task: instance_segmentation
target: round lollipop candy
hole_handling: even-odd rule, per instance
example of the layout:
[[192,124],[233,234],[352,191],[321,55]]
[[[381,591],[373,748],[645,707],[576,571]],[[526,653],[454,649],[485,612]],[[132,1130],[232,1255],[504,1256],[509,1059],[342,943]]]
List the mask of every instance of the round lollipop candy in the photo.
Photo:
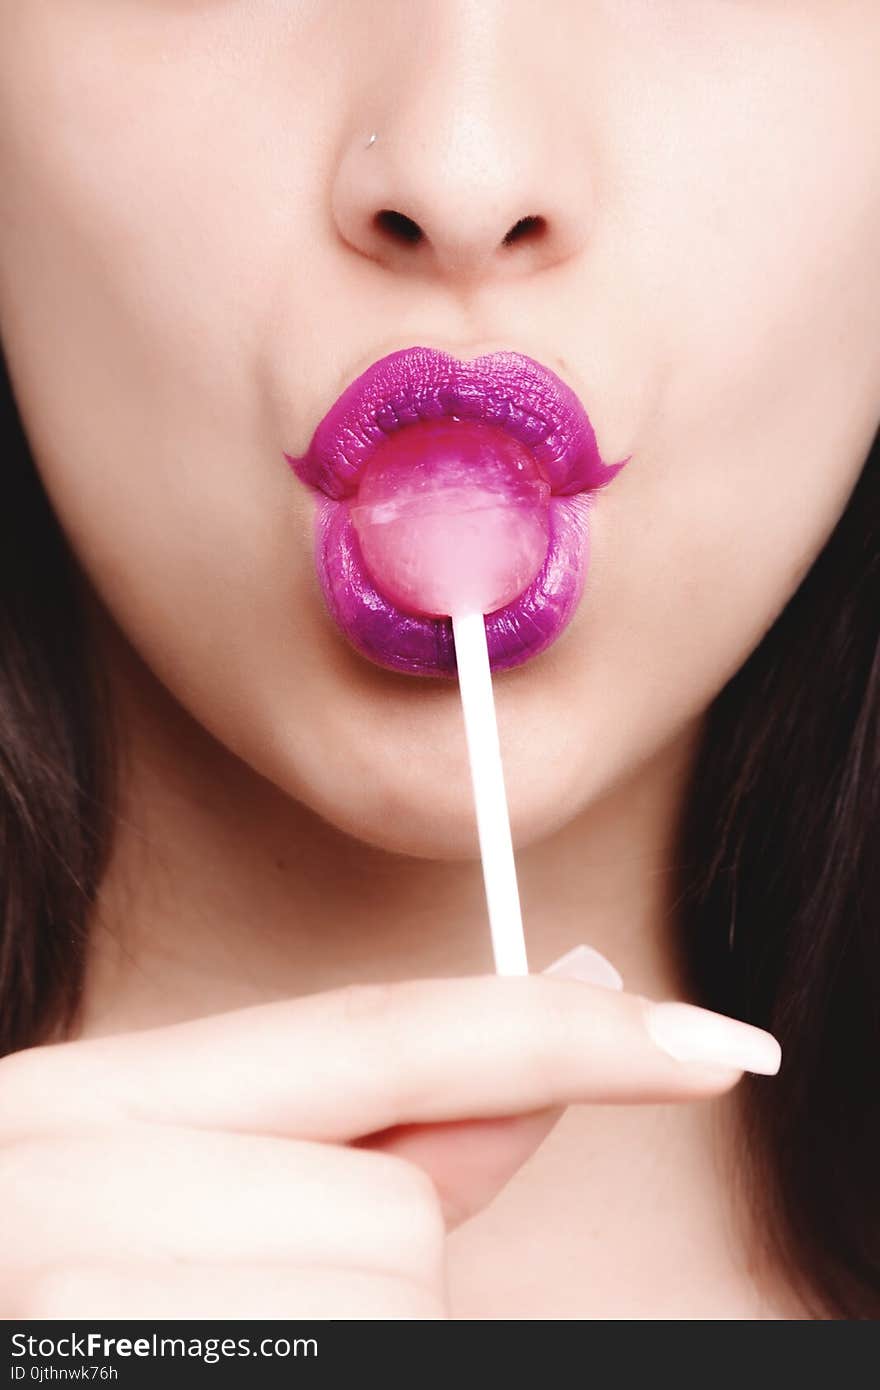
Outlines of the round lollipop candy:
[[447,417],[408,425],[392,435],[374,453],[361,476],[358,495],[349,506],[365,563],[379,589],[401,608],[414,613],[438,616],[493,612],[515,599],[536,576],[546,557],[549,540],[549,487],[530,452],[507,432],[485,421]]

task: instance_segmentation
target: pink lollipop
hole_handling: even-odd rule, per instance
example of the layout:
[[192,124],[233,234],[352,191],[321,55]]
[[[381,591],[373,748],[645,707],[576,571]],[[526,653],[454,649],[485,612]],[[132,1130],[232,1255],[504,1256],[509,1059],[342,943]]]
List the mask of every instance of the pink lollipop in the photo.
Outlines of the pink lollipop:
[[531,453],[503,430],[484,421],[446,417],[407,425],[382,444],[366,466],[350,511],[365,562],[378,588],[399,607],[415,613],[438,616],[493,612],[516,598],[534,578],[545,560],[549,541],[549,484],[543,479]]
[[410,424],[388,438],[367,464],[350,511],[365,563],[379,589],[400,607],[420,614],[451,617],[495,967],[500,974],[526,974],[528,967],[483,616],[516,599],[541,569],[549,547],[549,488],[529,451],[504,431],[483,421],[447,418]]

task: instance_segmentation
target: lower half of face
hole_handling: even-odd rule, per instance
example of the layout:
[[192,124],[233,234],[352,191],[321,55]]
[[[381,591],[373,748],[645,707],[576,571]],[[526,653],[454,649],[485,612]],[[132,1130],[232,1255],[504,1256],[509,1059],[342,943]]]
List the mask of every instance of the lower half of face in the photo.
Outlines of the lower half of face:
[[[246,24],[237,7],[129,5],[110,18],[98,0],[7,0],[0,8],[0,335],[37,466],[80,563],[130,643],[173,696],[230,752],[340,829],[382,847],[439,858],[471,852],[471,795],[456,682],[383,670],[353,650],[328,613],[315,573],[315,498],[283,460],[305,452],[318,421],[356,374],[389,351],[419,343],[463,356],[510,348],[546,363],[582,397],[606,459],[631,459],[592,505],[586,588],[571,620],[551,647],[495,680],[512,824],[519,844],[544,836],[614,789],[692,726],[777,616],[829,535],[861,470],[880,414],[880,173],[875,86],[865,34],[880,38],[874,0],[837,6],[689,4],[557,5],[572,34],[563,50],[532,7],[515,7],[492,56],[464,63],[451,20],[435,29],[432,69],[406,7],[383,11],[385,40],[364,67],[374,5],[282,16],[268,3]],[[577,232],[554,260],[486,260],[477,275],[436,254],[468,228],[476,245],[501,203]],[[425,226],[424,246],[357,239],[378,209],[391,206]],[[362,174],[360,125],[398,139],[394,160]],[[496,188],[476,178],[460,200],[455,187],[484,155],[501,171]],[[474,102],[471,142],[450,136]]]

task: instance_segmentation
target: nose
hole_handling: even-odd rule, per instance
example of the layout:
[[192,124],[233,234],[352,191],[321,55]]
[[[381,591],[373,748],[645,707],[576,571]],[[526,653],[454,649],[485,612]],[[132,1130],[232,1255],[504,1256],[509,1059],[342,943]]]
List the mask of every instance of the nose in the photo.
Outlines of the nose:
[[577,254],[588,240],[594,196],[588,130],[570,70],[562,71],[558,32],[541,24],[540,8],[489,0],[476,4],[425,0],[430,21],[390,34],[387,9],[378,74],[371,70],[369,93],[382,92],[381,99],[356,96],[349,108],[351,133],[344,141],[332,185],[332,213],[339,235],[352,251],[394,273],[435,277],[459,285],[530,274],[556,265]]

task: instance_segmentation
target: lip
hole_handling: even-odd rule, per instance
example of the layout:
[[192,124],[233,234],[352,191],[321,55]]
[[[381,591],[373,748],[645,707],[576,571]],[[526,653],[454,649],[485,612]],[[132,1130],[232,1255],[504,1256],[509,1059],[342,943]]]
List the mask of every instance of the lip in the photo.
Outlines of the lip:
[[589,556],[589,521],[594,495],[611,481],[630,459],[611,464],[603,462],[589,416],[575,392],[556,374],[529,356],[507,350],[464,361],[442,351],[420,346],[393,352],[378,360],[348,385],[317,427],[305,456],[283,455],[297,477],[317,494],[315,541],[318,578],[331,616],[352,645],[363,655],[382,667],[421,675],[454,676],[456,670],[451,620],[406,613],[378,592],[365,568],[347,502],[357,495],[359,478],[373,452],[394,432],[414,422],[447,416],[485,421],[508,432],[530,450],[551,489],[548,552],[541,570],[524,592],[503,608],[485,617],[491,669],[500,670],[520,665],[548,647],[568,625],[583,591]]

